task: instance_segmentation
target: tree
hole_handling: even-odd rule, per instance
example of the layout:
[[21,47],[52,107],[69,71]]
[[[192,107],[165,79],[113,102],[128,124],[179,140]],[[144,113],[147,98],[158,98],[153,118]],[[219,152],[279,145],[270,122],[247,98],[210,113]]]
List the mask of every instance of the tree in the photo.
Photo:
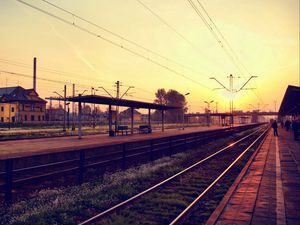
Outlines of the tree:
[[166,98],[166,94],[167,94],[164,88],[160,88],[162,89],[158,89],[156,93],[155,92],[156,100],[155,98],[154,103],[159,104],[166,105],[167,103]]
[[[178,91],[171,89],[167,92],[163,89],[158,89],[156,93],[155,94],[156,98],[154,101],[154,103],[166,105],[175,106],[179,107],[182,109],[178,109],[170,110],[166,111],[165,117],[167,122],[171,122],[172,123],[177,122],[182,122],[182,118],[183,114],[182,107],[186,113],[187,109],[187,106],[186,108],[187,103],[184,95],[179,93]],[[156,110],[153,115],[154,119],[161,120],[161,113]]]

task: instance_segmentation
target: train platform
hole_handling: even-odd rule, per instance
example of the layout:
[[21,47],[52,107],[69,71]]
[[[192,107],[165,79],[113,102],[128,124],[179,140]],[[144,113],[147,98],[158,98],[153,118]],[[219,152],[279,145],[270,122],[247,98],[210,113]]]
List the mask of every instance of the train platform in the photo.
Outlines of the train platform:
[[32,139],[20,140],[6,141],[0,142],[0,161],[9,158],[14,158],[30,156],[50,153],[54,153],[68,151],[99,147],[117,144],[120,144],[133,141],[140,141],[152,139],[191,133],[198,132],[202,132],[212,130],[219,130],[228,128],[229,127],[215,126],[202,126],[200,127],[189,127],[184,129],[168,129],[163,132],[161,131],[155,131],[149,134],[143,134],[123,135],[112,137],[110,137],[106,134],[90,135],[83,136],[81,140],[76,136],[58,137],[44,138]]
[[242,225],[253,224],[261,225],[265,224],[296,225],[300,225],[300,141],[293,140],[293,136],[291,131],[287,132],[282,129],[278,129],[279,137],[274,137],[271,130],[261,147],[247,164],[239,176],[229,190],[217,208],[206,223],[210,225],[215,224],[229,224]]

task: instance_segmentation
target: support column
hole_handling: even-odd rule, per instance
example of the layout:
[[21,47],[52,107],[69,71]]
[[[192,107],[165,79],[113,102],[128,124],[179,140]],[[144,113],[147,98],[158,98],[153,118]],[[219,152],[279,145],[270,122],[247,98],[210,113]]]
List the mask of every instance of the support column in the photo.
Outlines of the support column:
[[162,110],[162,132],[164,132],[164,110]]
[[133,131],[134,119],[134,108],[133,107],[129,108],[132,110],[130,110],[131,114],[131,135],[133,135]]
[[63,130],[65,133],[66,129],[66,85],[64,85],[64,107],[63,122]]
[[151,110],[149,107],[148,112],[148,125],[150,129],[151,126]]
[[78,105],[78,138],[81,139],[82,137],[81,129],[82,123],[81,119],[82,113],[82,104],[79,100]]
[[[75,129],[75,102],[72,102],[72,131],[76,130]],[[75,84],[73,84],[72,87],[72,96],[74,99],[75,95]]]
[[50,97],[50,102],[49,115],[49,122],[51,122],[52,118],[52,97]]
[[113,106],[109,105],[108,115],[109,113],[108,117],[109,121],[109,134],[110,136],[110,132],[112,131],[112,107]]

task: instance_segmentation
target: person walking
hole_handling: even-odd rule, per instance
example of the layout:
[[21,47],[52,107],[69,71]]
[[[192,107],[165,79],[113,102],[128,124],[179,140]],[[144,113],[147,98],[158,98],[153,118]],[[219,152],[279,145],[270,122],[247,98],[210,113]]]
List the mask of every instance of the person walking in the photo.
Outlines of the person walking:
[[291,121],[290,120],[286,120],[285,122],[285,126],[287,133],[289,130],[291,125]]
[[273,130],[274,136],[278,136],[278,130],[277,132],[278,125],[277,127],[277,122],[278,121],[274,120],[271,126],[272,126]]

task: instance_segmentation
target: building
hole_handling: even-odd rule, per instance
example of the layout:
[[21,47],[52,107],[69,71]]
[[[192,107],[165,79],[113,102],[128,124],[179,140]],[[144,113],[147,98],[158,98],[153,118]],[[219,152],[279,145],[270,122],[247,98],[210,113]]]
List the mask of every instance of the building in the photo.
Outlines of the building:
[[[129,108],[125,110],[121,112],[120,111],[119,117],[120,121],[125,122],[130,122],[131,120],[131,108]],[[134,108],[133,115],[134,118],[133,118],[135,122],[141,122],[141,113],[139,112],[135,109]]]
[[12,87],[0,88],[0,123],[29,123],[40,122],[45,120],[45,115],[46,101],[39,97],[38,93],[33,89],[25,89],[20,86]]

